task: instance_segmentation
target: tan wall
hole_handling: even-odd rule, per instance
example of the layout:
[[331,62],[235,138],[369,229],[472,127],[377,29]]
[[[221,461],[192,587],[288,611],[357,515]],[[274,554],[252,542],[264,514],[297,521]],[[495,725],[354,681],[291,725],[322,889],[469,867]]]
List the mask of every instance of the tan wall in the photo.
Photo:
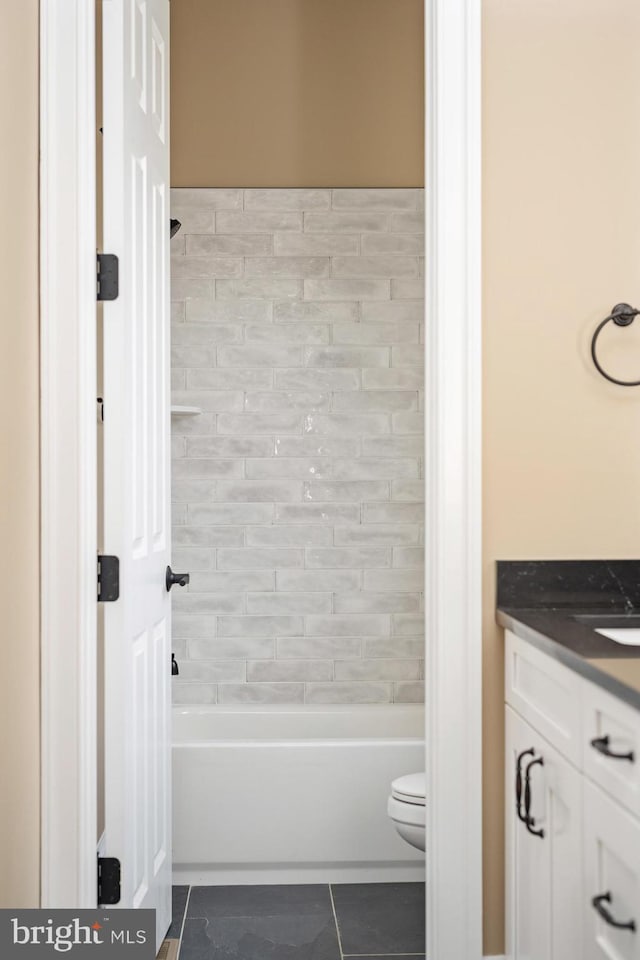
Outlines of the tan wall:
[[171,0],[172,185],[187,187],[367,187],[414,187],[423,186],[423,0]]
[[0,232],[0,409],[2,413],[2,440],[0,452],[0,605],[2,612],[2,653],[0,679],[0,907],[37,906],[39,902],[39,497],[38,458],[39,431],[38,388],[38,0],[3,0],[0,36],[0,123],[4,145],[0,153],[0,208],[3,217]]
[[[640,4],[629,0],[484,0],[484,386],[485,744],[485,846],[486,954],[502,953],[503,711],[503,639],[493,622],[495,559],[545,558],[636,557],[640,554],[640,391],[610,385],[593,370],[588,353],[591,332],[618,300],[640,304],[640,91],[637,58],[640,41]],[[640,322],[634,328],[611,332],[616,348],[602,351],[613,369],[640,380]]]

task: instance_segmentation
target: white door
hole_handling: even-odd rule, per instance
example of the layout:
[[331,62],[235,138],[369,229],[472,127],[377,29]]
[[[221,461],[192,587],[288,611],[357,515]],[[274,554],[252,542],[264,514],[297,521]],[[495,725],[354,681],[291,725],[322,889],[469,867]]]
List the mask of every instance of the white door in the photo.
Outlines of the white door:
[[120,598],[105,605],[105,855],[122,861],[121,907],[156,908],[158,947],[170,923],[171,883],[170,794],[170,600],[164,577],[170,557],[169,367],[168,264],[169,234],[169,110],[169,0],[103,0],[103,69],[104,251],[119,256],[119,296],[104,307],[104,552],[120,557]]
[[[543,738],[507,706],[506,710],[507,764],[506,776],[507,828],[507,956],[512,960],[578,960],[583,957],[582,940],[583,927],[581,846],[582,840],[581,775]],[[518,765],[521,772],[519,789],[517,782]]]

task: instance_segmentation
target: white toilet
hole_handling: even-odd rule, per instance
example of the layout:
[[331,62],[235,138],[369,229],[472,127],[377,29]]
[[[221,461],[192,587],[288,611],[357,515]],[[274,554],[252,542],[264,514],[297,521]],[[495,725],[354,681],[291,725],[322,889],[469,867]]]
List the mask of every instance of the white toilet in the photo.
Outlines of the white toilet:
[[425,850],[425,809],[426,773],[415,773],[402,776],[394,780],[391,785],[391,794],[388,800],[388,814],[400,836],[412,846],[423,851]]

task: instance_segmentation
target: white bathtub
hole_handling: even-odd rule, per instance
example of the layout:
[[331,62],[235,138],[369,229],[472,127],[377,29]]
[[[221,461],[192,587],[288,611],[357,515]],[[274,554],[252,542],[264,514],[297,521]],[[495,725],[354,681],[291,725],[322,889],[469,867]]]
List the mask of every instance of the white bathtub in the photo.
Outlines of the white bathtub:
[[424,855],[399,839],[385,812],[390,783],[396,776],[424,769],[424,711],[421,705],[331,706],[227,706],[174,708],[173,722],[173,858],[175,883],[209,883],[344,882],[424,879]]

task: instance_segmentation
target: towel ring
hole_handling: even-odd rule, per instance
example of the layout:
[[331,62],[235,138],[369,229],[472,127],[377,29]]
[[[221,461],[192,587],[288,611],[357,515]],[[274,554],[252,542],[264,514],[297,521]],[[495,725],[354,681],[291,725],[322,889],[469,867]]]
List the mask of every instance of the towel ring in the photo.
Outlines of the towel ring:
[[640,386],[640,380],[630,381],[626,381],[615,378],[606,372],[602,367],[598,359],[596,351],[596,346],[599,335],[604,327],[611,321],[618,326],[624,327],[629,326],[640,313],[640,311],[625,303],[620,303],[612,308],[610,315],[600,322],[593,335],[591,343],[591,355],[595,366],[599,373],[606,379],[614,384],[627,387]]

